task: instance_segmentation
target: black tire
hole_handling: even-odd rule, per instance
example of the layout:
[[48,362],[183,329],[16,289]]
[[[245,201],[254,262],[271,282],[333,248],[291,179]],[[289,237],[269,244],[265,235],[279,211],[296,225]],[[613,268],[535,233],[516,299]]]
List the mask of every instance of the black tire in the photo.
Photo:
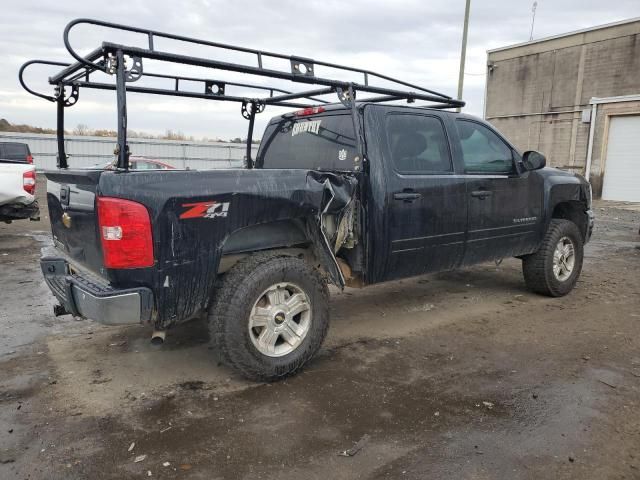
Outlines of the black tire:
[[[580,274],[583,263],[583,239],[577,226],[572,221],[561,219],[552,219],[546,234],[538,251],[533,254],[523,257],[523,272],[526,285],[531,291],[553,297],[559,297],[568,294],[574,287]],[[564,237],[568,238],[573,245],[574,249],[575,262],[570,275],[565,280],[560,280],[554,273],[554,253],[557,245]]]
[[[274,381],[296,373],[317,353],[327,333],[329,324],[329,294],[326,282],[318,270],[299,258],[279,254],[258,253],[250,256],[240,261],[229,271],[223,275],[214,292],[214,302],[209,311],[209,325],[212,344],[218,352],[223,363],[236,370],[249,379],[259,381]],[[265,290],[281,282],[291,282],[298,286],[307,296],[310,302],[310,324],[302,342],[291,352],[279,357],[268,356],[260,352],[250,337],[249,318],[255,303]]]

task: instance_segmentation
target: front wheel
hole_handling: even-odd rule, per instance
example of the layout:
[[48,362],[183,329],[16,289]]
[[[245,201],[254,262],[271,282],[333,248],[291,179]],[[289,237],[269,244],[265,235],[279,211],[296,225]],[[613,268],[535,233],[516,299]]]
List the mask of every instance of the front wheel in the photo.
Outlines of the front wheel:
[[249,379],[263,381],[273,381],[295,373],[318,351],[326,335],[329,326],[328,291],[326,283],[318,271],[302,259],[274,254],[255,254],[241,261],[225,274],[216,290],[214,304],[210,310],[209,321],[212,341],[225,363]]
[[523,273],[527,287],[534,292],[554,297],[564,296],[573,289],[581,272],[583,261],[583,241],[578,228],[572,221],[561,219],[553,219],[550,223],[548,230],[538,251],[533,254],[523,257]]

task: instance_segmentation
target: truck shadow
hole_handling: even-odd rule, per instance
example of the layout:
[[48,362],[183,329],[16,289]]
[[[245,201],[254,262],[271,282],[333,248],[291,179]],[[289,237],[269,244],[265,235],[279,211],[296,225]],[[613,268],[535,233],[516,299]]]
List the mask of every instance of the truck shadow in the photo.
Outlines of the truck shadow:
[[[166,396],[183,384],[206,385],[211,391],[224,392],[243,390],[256,385],[241,378],[220,364],[217,353],[210,347],[207,322],[203,319],[191,321],[170,330],[163,346],[157,347],[150,345],[150,330],[139,326],[123,327],[104,327],[95,325],[85,334],[51,336],[47,340],[49,354],[54,363],[60,392],[69,397],[66,402],[96,412],[115,404],[126,405],[154,395]],[[519,269],[511,263],[496,273],[495,266],[482,266],[463,272],[453,272],[388,283],[361,290],[332,291],[332,326],[323,351],[323,357],[363,339],[374,341],[398,338],[410,333],[434,329],[471,318],[481,319],[493,314],[516,296],[534,302],[546,299],[525,293]]]

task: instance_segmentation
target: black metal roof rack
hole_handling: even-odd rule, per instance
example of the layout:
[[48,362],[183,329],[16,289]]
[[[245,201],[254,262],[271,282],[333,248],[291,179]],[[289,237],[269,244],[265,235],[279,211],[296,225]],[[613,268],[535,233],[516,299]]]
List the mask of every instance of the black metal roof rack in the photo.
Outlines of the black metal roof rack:
[[[81,87],[117,91],[118,128],[117,167],[127,171],[129,151],[126,138],[127,134],[126,92],[141,93],[234,102],[241,103],[241,113],[249,122],[247,142],[247,166],[251,168],[251,145],[255,115],[263,111],[267,105],[301,108],[320,106],[330,101],[321,97],[331,94],[337,95],[337,100],[352,110],[356,133],[360,131],[356,111],[356,95],[360,93],[377,95],[369,98],[358,98],[359,102],[384,102],[402,100],[412,103],[417,100],[431,102],[431,108],[463,107],[465,103],[438,92],[368,70],[300,57],[235,46],[152,30],[89,19],[82,18],[71,21],[65,28],[63,37],[65,46],[76,62],[71,64],[33,59],[22,66],[19,73],[20,84],[30,93],[57,104],[58,168],[67,168],[67,158],[64,148],[64,109],[77,103]],[[144,71],[143,59],[208,68],[288,81],[293,83],[320,86],[314,89],[294,92],[268,85],[254,84],[214,79],[155,73]],[[71,30],[81,23],[118,31],[145,35],[145,48],[106,42],[85,56],[80,55],[72,46],[69,38]],[[191,56],[158,49],[155,44],[158,39],[175,41],[199,46],[210,47],[255,56],[254,64],[234,63],[210,58]],[[23,77],[26,67],[35,64],[64,67],[61,71],[49,78],[49,83],[55,86],[53,96],[37,92],[27,86]],[[315,75],[317,66],[345,74],[360,76],[360,81],[339,80]],[[171,88],[162,88],[132,85],[143,76],[174,81]],[[228,87],[238,87],[255,90],[263,94],[250,97],[229,94]],[[115,83],[94,81],[97,71],[116,76]],[[288,69],[265,68],[265,61],[288,61]],[[201,84],[200,92],[183,89],[185,82]],[[392,87],[371,85],[371,80],[384,81]],[[362,139],[359,133],[358,145],[362,151]]]

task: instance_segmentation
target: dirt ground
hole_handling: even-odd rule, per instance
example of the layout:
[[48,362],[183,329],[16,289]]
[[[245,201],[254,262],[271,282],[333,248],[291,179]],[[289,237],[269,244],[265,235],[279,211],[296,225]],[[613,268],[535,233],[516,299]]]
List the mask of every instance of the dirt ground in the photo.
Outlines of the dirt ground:
[[[494,264],[332,294],[332,328],[319,357],[297,376],[275,384],[248,383],[218,364],[208,345],[206,325],[194,321],[171,332],[162,348],[150,346],[148,329],[141,327],[109,327],[52,315],[53,299],[42,281],[38,264],[39,248],[48,241],[48,220],[0,225],[0,479],[126,479],[130,478],[191,479],[552,479],[640,479],[640,237],[640,211],[599,202],[595,235],[586,249],[585,266],[576,290],[563,299],[550,299],[525,290],[519,261],[511,259]],[[353,457],[339,454],[352,448]]]

